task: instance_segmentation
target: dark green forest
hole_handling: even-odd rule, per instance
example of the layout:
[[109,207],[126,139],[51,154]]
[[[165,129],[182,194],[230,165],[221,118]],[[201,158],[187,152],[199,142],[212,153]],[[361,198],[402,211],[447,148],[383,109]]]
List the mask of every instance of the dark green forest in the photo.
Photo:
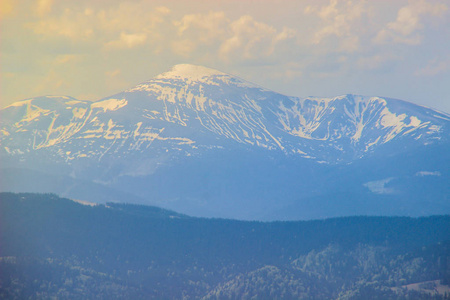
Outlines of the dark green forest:
[[311,221],[279,222],[259,222],[197,218],[154,207],[124,204],[85,205],[50,194],[24,194],[0,193],[0,299],[7,299],[211,299],[450,299],[450,216],[435,216],[418,218],[400,217],[350,217]]

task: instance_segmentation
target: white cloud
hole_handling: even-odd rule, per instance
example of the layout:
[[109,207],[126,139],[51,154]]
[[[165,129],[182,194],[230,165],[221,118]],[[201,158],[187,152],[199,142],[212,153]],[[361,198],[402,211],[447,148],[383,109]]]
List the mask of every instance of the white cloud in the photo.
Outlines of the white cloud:
[[273,50],[271,46],[271,39],[273,39],[276,34],[276,30],[271,26],[257,22],[250,16],[246,15],[232,22],[229,27],[232,34],[223,42],[220,48],[220,57],[227,59],[235,52],[239,52],[239,54],[243,54],[244,58],[250,59],[257,55],[269,55]]
[[191,34],[195,35],[194,37],[199,40],[203,43],[207,44],[216,39],[220,39],[224,37],[226,33],[227,27],[230,21],[226,16],[224,12],[210,12],[207,14],[189,14],[182,17],[181,21],[175,21],[174,24],[176,26],[178,35],[181,36],[187,36]]
[[322,24],[319,29],[315,31],[312,41],[312,43],[317,45],[322,43],[330,37],[335,37],[339,38],[339,51],[352,52],[359,50],[360,46],[360,39],[358,34],[361,29],[363,16],[368,13],[369,10],[366,6],[366,1],[360,1],[356,2],[352,1],[346,1],[330,0],[329,5],[320,7],[312,6],[307,6],[304,11],[305,14],[310,14],[318,16],[321,20]]
[[170,44],[172,52],[185,58],[189,57],[192,53],[200,48],[210,50],[207,52],[217,51],[221,40],[225,39],[230,21],[226,16],[224,12],[210,12],[206,14],[189,14],[185,15],[179,20],[172,22],[176,32],[177,33],[170,37]]
[[[28,28],[32,29],[37,34],[46,38],[52,38],[65,37],[70,39],[75,42],[89,41],[98,44],[102,44],[107,48],[132,48],[150,41],[160,39],[162,30],[158,27],[164,23],[168,23],[167,17],[170,13],[169,9],[165,7],[152,8],[148,2],[129,2],[125,2],[107,9],[95,9],[90,7],[76,8],[68,7],[61,12],[28,24]],[[41,9],[43,12],[52,0],[40,0],[43,4]]]
[[199,49],[208,49],[208,53],[215,53],[221,60],[226,61],[236,60],[237,61],[258,59],[265,58],[272,56],[277,48],[282,42],[293,39],[297,36],[295,30],[285,27],[279,30],[268,24],[257,21],[250,15],[245,15],[233,20],[229,19],[224,12],[210,12],[206,14],[191,14],[183,16],[180,21],[173,22],[177,30],[177,35],[171,43],[173,52],[184,57],[189,57],[190,54]]
[[255,21],[251,16],[245,15],[229,24],[229,30],[231,34],[221,45],[219,51],[219,57],[225,60],[228,60],[232,58],[245,59],[257,59],[271,56],[274,52],[277,45],[283,41],[295,38],[296,34],[295,30],[286,27],[280,32],[273,27],[264,23]]
[[423,38],[421,31],[424,27],[423,20],[426,16],[439,17],[443,15],[448,8],[445,4],[435,3],[437,4],[430,3],[423,0],[417,1],[410,1],[409,4],[399,9],[396,20],[387,24],[383,29],[381,29],[373,40],[376,44],[396,43],[412,45],[416,45],[420,44]]
[[37,34],[44,37],[49,38],[59,37],[60,36],[76,40],[85,40],[93,37],[95,21],[94,17],[91,15],[87,15],[83,12],[74,11],[70,9],[66,9],[62,14],[56,17],[51,17],[43,19],[27,24],[27,27],[33,30]]
[[106,32],[139,32],[152,33],[156,34],[156,28],[160,25],[168,22],[167,17],[171,12],[169,8],[163,7],[159,7],[155,8],[151,7],[151,3],[144,1],[139,2],[122,2],[119,6],[101,10],[97,14],[97,21],[101,29]]

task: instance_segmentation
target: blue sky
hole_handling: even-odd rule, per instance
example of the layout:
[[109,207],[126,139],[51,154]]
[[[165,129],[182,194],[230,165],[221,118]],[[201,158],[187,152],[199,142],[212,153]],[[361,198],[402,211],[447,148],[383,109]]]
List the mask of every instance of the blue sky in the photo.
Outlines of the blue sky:
[[1,5],[1,79],[0,94],[2,107],[19,100],[40,95],[69,95],[82,100],[96,100],[116,93],[166,71],[176,64],[187,63],[202,65],[230,73],[275,91],[294,96],[336,96],[349,93],[397,98],[450,112],[450,2],[445,0],[351,1],[326,0],[312,1],[268,1],[223,1],[177,0],[157,1],[83,0],[74,1],[62,0],[2,0]]

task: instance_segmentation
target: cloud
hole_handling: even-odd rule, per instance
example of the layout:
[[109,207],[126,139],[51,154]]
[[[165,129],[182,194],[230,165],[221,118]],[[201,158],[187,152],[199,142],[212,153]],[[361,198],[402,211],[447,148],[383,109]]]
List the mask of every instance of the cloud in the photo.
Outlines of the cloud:
[[273,69],[266,73],[272,78],[291,81],[299,78],[303,75],[303,71],[304,67],[303,65],[298,63],[299,62],[288,62],[281,67],[283,68],[280,68],[274,71]]
[[384,68],[388,68],[392,66],[392,62],[400,59],[400,57],[393,55],[389,53],[381,53],[383,54],[378,54],[366,57],[360,57],[357,61],[357,65],[360,69],[371,70],[376,70]]
[[53,0],[38,0],[36,4],[36,13],[40,16],[42,17],[46,15],[51,12],[53,4]]
[[193,51],[194,52],[197,48],[197,46],[195,42],[190,39],[183,39],[181,40],[176,40],[172,41],[171,46],[172,52],[183,57],[189,57]]
[[[40,14],[36,14],[37,2],[28,7],[28,18],[23,17],[26,26],[21,28],[30,38],[30,45],[36,45],[37,50],[28,55],[26,50],[21,50],[22,56],[31,58],[28,67],[34,71],[30,76],[35,79],[35,86],[40,86],[34,92],[38,94],[47,90],[53,93],[67,89],[66,94],[81,88],[87,89],[84,93],[100,93],[109,89],[113,90],[134,82],[138,82],[145,76],[152,76],[175,63],[186,62],[208,65],[226,70],[225,65],[251,64],[256,65],[268,65],[275,61],[283,63],[289,62],[290,52],[295,49],[298,33],[289,27],[277,26],[259,20],[252,16],[237,14],[229,15],[223,11],[190,11],[195,13],[189,13],[175,7],[155,7],[154,1],[123,2],[119,0],[100,5],[96,2],[63,2],[42,0]],[[13,71],[19,59],[15,58],[15,64],[4,71]],[[94,75],[104,80],[86,80]],[[120,74],[112,76],[113,70],[121,70]],[[50,80],[55,80],[56,84],[53,88]],[[294,71],[287,75],[293,77]]]
[[127,34],[123,32],[122,32],[119,39],[109,42],[105,44],[105,48],[109,49],[114,48],[128,48],[130,49],[145,44],[147,37],[145,33],[141,33]]
[[122,70],[118,68],[113,70],[104,72],[104,76],[105,80],[104,83],[106,86],[115,87],[127,87],[131,84],[129,82],[125,80],[122,76]]
[[440,75],[449,71],[450,71],[450,59],[442,60],[436,59],[432,59],[426,66],[422,68],[417,70],[414,74],[414,75],[419,76],[433,76]]
[[[166,17],[170,14],[170,10],[165,7],[149,7],[150,3],[142,1],[130,3],[126,2],[108,8],[100,9],[96,9],[89,7],[68,7],[58,14],[52,14],[51,16],[28,23],[28,28],[32,29],[36,34],[45,38],[53,38],[64,37],[69,39],[74,42],[92,42],[96,44],[103,44],[105,49],[118,48],[133,48],[159,38],[161,38],[161,30],[158,26],[164,23],[168,23]],[[52,0],[40,0],[42,12],[48,10]]]
[[180,21],[175,21],[174,24],[177,29],[177,37],[172,43],[173,52],[187,57],[193,52],[200,48],[209,47],[209,52],[215,52],[221,60],[226,61],[236,60],[240,61],[245,60],[251,60],[265,58],[272,56],[277,48],[282,42],[296,38],[296,31],[292,29],[285,27],[279,30],[270,25],[257,21],[251,15],[244,15],[234,20],[228,19],[224,12],[210,12],[206,14],[191,14],[183,16]]
[[61,55],[57,55],[53,61],[54,64],[57,65],[63,65],[69,63],[77,63],[81,61],[82,59],[83,58],[79,55],[71,54],[63,54]]
[[[246,15],[232,22],[229,27],[232,34],[222,44],[220,48],[220,57],[227,58],[234,52],[242,52],[244,58],[252,58],[256,55],[270,55],[273,51],[272,43],[271,41],[276,34],[276,30],[272,27],[263,23],[257,22],[250,16]],[[267,47],[260,47],[265,46]]]
[[50,70],[47,74],[47,75],[40,79],[35,86],[33,90],[34,93],[39,94],[43,93],[50,94],[57,94],[60,88],[66,85],[67,83],[61,76],[60,74],[53,70]]
[[175,28],[176,34],[171,37],[171,48],[173,53],[187,58],[200,47],[204,50],[206,46],[210,50],[216,51],[216,50],[219,45],[221,40],[225,39],[230,21],[226,16],[224,12],[210,12],[206,14],[189,14],[185,15],[179,20],[173,21],[172,24]]
[[170,14],[171,10],[166,7],[150,7],[151,3],[146,1],[140,2],[122,2],[119,6],[101,10],[97,14],[98,24],[101,30],[105,32],[135,32],[156,33],[155,29],[159,25],[167,22],[166,17]]
[[365,1],[359,1],[355,3],[354,1],[344,1],[330,0],[329,4],[321,7],[313,6],[307,6],[304,11],[305,14],[315,15],[320,18],[323,24],[319,29],[315,31],[312,41],[312,44],[319,45],[331,37],[335,37],[339,38],[339,50],[345,52],[354,52],[360,49],[360,39],[357,31],[361,29],[361,21],[363,17],[368,11]]
[[113,78],[118,76],[119,74],[120,76],[121,71],[120,69],[116,69],[112,71],[109,71],[105,72],[105,75],[110,78]]
[[[296,31],[287,27],[277,28],[269,24],[255,20],[251,15],[245,15],[232,19],[222,11],[211,11],[207,13],[185,14],[177,18],[168,7],[153,7],[151,3],[147,1],[114,3],[109,6],[100,8],[87,3],[83,6],[67,5],[62,10],[52,9],[53,0],[39,0],[37,7],[41,18],[30,22],[26,27],[43,39],[57,40],[64,37],[67,42],[81,47],[91,47],[91,49],[109,51],[113,50],[120,51],[142,47],[153,53],[161,53],[169,51],[173,54],[185,58],[189,58],[202,56],[211,60],[218,59],[224,62],[236,61],[273,59],[277,50],[282,49],[287,41],[295,41],[297,37]],[[354,40],[348,39],[348,47],[353,47]],[[52,12],[44,18],[43,15]]]
[[283,41],[295,38],[296,34],[295,30],[285,27],[280,32],[273,27],[264,23],[255,21],[251,16],[245,15],[229,24],[229,30],[231,34],[221,45],[219,51],[219,55],[222,59],[227,60],[234,58],[255,59],[267,57],[271,56],[274,52],[277,45]]
[[0,18],[4,18],[3,17],[12,15],[15,9],[16,4],[14,0],[3,0],[1,1],[0,2]]
[[94,31],[96,28],[95,16],[85,11],[81,12],[67,9],[60,15],[38,20],[27,24],[27,27],[32,30],[38,35],[47,38],[54,38],[63,37],[78,41],[81,40],[85,40],[94,37]]
[[411,45],[416,45],[420,44],[423,38],[421,31],[424,27],[423,20],[426,16],[438,17],[442,16],[447,9],[448,9],[446,5],[437,3],[435,4],[427,2],[423,0],[417,1],[410,1],[409,4],[399,9],[396,20],[387,24],[383,29],[381,29],[373,40],[374,43],[378,44],[393,43],[397,43]]
[[226,35],[227,27],[230,21],[226,16],[224,12],[210,12],[207,14],[190,14],[183,16],[180,21],[175,21],[174,24],[177,29],[178,36],[187,36],[195,33],[196,38],[203,43],[207,44],[216,39],[221,39]]

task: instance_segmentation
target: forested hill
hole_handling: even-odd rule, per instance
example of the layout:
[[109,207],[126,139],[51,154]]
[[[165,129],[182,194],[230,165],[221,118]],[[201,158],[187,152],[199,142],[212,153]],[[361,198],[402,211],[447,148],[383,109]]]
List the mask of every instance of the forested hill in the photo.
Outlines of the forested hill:
[[87,205],[50,194],[22,194],[0,193],[0,298],[12,299],[35,298],[127,298],[131,299],[172,298],[243,299],[247,298],[320,299],[428,299],[450,299],[450,216],[437,216],[422,218],[392,217],[353,217],[311,221],[287,222],[248,222],[220,219],[194,218],[153,207],[121,204]]

